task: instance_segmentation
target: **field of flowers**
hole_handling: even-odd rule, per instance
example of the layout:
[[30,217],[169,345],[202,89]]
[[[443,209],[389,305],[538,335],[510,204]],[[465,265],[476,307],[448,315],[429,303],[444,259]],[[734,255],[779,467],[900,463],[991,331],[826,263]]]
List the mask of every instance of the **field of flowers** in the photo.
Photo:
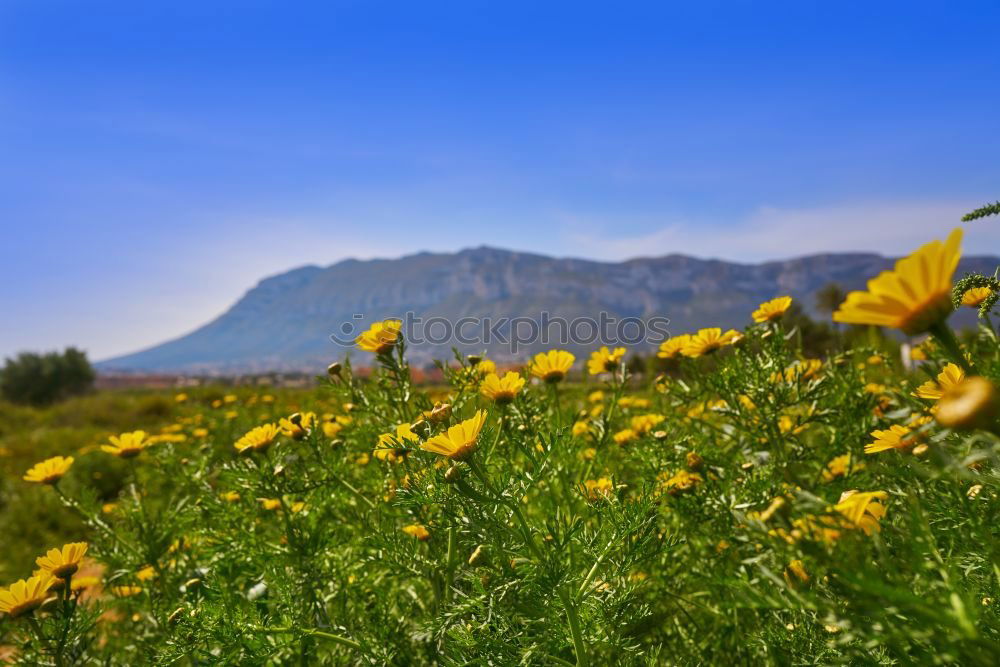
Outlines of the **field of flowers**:
[[[793,300],[780,296],[748,314],[744,331],[705,329],[669,339],[659,349],[662,374],[631,377],[624,349],[600,348],[585,361],[559,349],[537,355],[523,369],[499,369],[488,359],[458,356],[440,364],[447,384],[427,387],[412,384],[403,332],[391,319],[360,335],[355,359],[376,371],[361,379],[348,362],[332,364],[316,392],[197,391],[141,399],[153,407],[108,438],[115,415],[85,426],[96,443],[69,449],[69,435],[38,444],[53,455],[3,481],[6,589],[0,590],[0,643],[9,659],[31,664],[301,664],[580,665],[639,664],[996,664],[1000,653],[1000,574],[997,539],[1000,349],[989,315],[1000,289],[994,276],[967,276],[954,284],[961,232],[945,240],[927,244],[847,298],[833,318],[844,325],[892,328],[915,341],[912,371],[883,347],[858,345],[823,358],[805,358],[798,331],[783,320]],[[953,308],[980,307],[981,327],[959,340],[946,323]],[[40,535],[52,540],[42,554],[30,550]]]

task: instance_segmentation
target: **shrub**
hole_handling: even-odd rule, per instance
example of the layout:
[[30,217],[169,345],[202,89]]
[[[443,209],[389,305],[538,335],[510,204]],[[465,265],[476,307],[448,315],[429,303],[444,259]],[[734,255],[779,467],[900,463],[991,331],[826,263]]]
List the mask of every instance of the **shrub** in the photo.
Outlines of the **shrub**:
[[0,375],[0,394],[7,400],[15,403],[37,405],[47,405],[74,395],[78,395],[89,391],[93,386],[95,374],[84,352],[70,346],[62,353],[54,352],[43,354],[25,352],[12,359],[8,358]]

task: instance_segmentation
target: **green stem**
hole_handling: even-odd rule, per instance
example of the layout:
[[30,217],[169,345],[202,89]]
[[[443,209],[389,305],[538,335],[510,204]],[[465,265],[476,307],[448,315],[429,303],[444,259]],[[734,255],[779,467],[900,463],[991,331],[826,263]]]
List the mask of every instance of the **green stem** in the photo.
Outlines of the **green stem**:
[[967,374],[973,374],[974,370],[963,354],[959,344],[952,330],[942,321],[931,326],[929,331],[938,341],[954,362],[963,368]]
[[360,645],[357,641],[344,637],[316,629],[306,631],[308,634],[326,639],[335,643],[358,650],[362,647]]
[[509,506],[512,510],[521,530],[523,537],[532,553],[540,564],[544,559],[544,555],[534,540],[531,532],[523,515],[516,499],[512,499]]
[[355,487],[338,475],[334,475],[333,479],[338,482],[352,493],[356,497],[365,503],[371,508],[374,509],[375,505],[372,501],[365,496]]
[[361,649],[360,643],[352,639],[313,628],[307,629],[299,629],[292,627],[276,627],[272,628],[262,627],[252,627],[253,631],[271,634],[287,634],[300,632],[304,635],[320,637],[347,647],[357,650]]
[[444,594],[444,600],[445,604],[449,604],[451,600],[453,576],[454,574],[454,557],[456,545],[456,530],[455,526],[451,526],[448,533],[448,537],[446,557],[446,572]]
[[71,600],[71,590],[72,574],[68,574],[64,580],[64,586],[62,591],[63,603],[63,623],[61,633],[57,645],[57,652],[55,657],[57,665],[63,665],[63,654],[68,637],[72,618],[75,611],[75,601]]
[[579,589],[576,596],[577,602],[581,601],[585,595],[590,584],[596,574],[597,570],[607,553],[608,549],[610,549],[610,544],[607,549],[596,559],[592,567],[586,576]]
[[505,427],[506,421],[506,406],[501,406],[501,412],[500,423],[495,437],[484,458],[484,463],[488,463],[488,462],[497,446]]
[[1000,339],[997,334],[995,328],[989,315],[989,313],[985,313],[983,317],[990,334],[996,344],[1000,345]]
[[562,416],[560,394],[558,388],[558,383],[552,383],[551,385],[554,396],[555,425],[557,430],[561,428],[562,422]]
[[589,657],[583,639],[577,607],[573,603],[566,592],[561,587],[558,592],[566,611],[567,619],[570,629],[577,661],[577,667],[589,667]]
[[624,365],[620,382],[617,376],[612,376],[612,398],[607,411],[602,416],[602,429],[600,441],[598,442],[597,447],[599,449],[607,442],[615,410],[622,395],[626,381]]

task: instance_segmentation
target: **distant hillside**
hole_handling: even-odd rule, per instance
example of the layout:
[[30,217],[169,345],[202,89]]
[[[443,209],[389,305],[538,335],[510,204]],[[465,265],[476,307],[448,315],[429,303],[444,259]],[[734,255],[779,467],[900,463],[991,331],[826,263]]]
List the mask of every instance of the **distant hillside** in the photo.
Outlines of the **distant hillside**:
[[[815,291],[832,281],[848,289],[861,289],[867,279],[892,266],[894,260],[874,254],[827,254],[756,264],[743,264],[673,255],[614,263],[566,259],[482,247],[451,254],[422,253],[393,260],[343,261],[326,268],[307,266],[263,280],[220,317],[191,333],[151,348],[98,363],[98,369],[155,372],[225,373],[279,370],[317,370],[349,351],[329,339],[357,314],[364,314],[367,322],[411,311],[425,317],[528,317],[537,320],[542,310],[569,319],[605,311],[618,317],[669,317],[674,335],[706,326],[741,327],[748,323],[750,312],[763,300],[789,293],[812,313]],[[993,272],[1000,259],[989,257],[965,257],[957,275],[969,271]],[[414,347],[411,358],[418,364],[449,355],[450,345]],[[501,360],[510,357],[504,346],[492,346],[490,355]]]

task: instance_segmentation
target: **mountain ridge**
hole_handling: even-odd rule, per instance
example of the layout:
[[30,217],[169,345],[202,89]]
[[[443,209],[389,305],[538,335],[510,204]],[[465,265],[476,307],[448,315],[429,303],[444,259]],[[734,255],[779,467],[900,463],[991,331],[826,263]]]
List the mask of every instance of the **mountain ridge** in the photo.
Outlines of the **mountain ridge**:
[[[329,339],[343,323],[363,323],[411,312],[424,318],[441,317],[453,321],[461,317],[538,317],[542,311],[566,318],[593,316],[602,311],[617,317],[669,316],[674,334],[706,326],[744,327],[751,312],[761,301],[786,293],[794,297],[814,316],[814,292],[831,281],[855,290],[897,260],[872,253],[824,253],[758,263],[740,263],[717,259],[702,259],[676,253],[611,262],[577,258],[554,258],[539,254],[480,246],[451,253],[420,252],[394,259],[345,259],[323,267],[311,264],[263,278],[222,314],[191,332],[155,346],[96,363],[100,371],[227,373],[317,369],[350,351],[350,347],[339,346]],[[450,344],[414,346],[411,358],[417,364],[450,355]],[[1000,259],[987,256],[964,257],[958,271],[992,272]],[[513,360],[546,346],[534,346],[515,355],[508,349],[485,346],[492,357]],[[465,351],[482,350],[484,345],[458,345]],[[353,319],[356,314],[366,315],[364,322]]]

